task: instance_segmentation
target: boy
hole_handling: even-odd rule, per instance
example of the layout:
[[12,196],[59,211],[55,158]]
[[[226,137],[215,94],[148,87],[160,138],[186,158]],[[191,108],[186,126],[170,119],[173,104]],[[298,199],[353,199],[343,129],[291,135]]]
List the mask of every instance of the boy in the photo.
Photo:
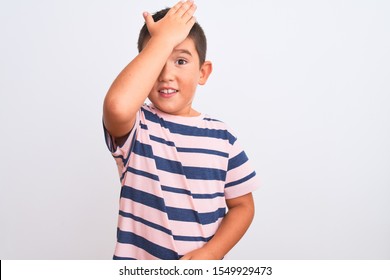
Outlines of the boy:
[[[204,86],[212,70],[211,62],[205,61],[206,39],[202,29],[193,16],[197,6],[191,1],[181,1],[171,8],[163,10],[152,16],[144,12],[145,24],[141,30],[138,43],[139,53],[121,72],[111,86],[104,101],[103,118],[107,145],[116,161],[122,185],[116,247],[113,259],[221,259],[243,236],[253,219],[254,205],[251,192],[257,188],[255,172],[249,165],[247,157],[225,124],[198,112],[191,106],[198,83]],[[150,106],[144,104],[147,97],[151,102]]]

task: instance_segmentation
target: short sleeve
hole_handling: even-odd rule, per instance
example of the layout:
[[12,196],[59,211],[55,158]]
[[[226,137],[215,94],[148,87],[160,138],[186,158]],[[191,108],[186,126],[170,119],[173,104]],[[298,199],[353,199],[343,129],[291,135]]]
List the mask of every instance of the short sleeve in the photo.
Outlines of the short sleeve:
[[115,144],[115,139],[108,131],[105,126],[103,120],[103,125],[105,140],[107,147],[116,161],[120,177],[121,177],[127,165],[128,160],[132,149],[134,145],[139,125],[140,113],[139,111],[136,116],[136,120],[135,121],[134,126],[127,137],[123,145],[119,146]]
[[226,180],[225,187],[225,195],[226,199],[230,199],[245,195],[259,188],[259,181],[255,171],[251,165],[249,160],[246,154],[239,144],[236,139],[231,147],[231,151],[229,153],[229,157]]

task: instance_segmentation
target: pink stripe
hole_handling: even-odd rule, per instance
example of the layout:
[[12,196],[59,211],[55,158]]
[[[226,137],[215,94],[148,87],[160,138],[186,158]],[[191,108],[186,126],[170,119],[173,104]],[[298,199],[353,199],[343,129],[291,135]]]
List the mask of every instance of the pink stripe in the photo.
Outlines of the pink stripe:
[[159,177],[161,185],[164,185],[177,188],[189,189],[189,187],[186,181],[187,180],[184,175],[178,174],[176,174],[160,170],[159,171]]
[[225,195],[226,199],[229,199],[236,198],[243,195],[247,194],[256,190],[256,188],[257,190],[259,185],[257,177],[253,177],[249,180],[244,183],[246,184],[242,184],[235,186],[230,187],[225,189]]
[[228,162],[228,159],[223,157],[210,154],[194,153],[180,153],[180,162],[181,160],[183,166],[195,166],[207,168],[212,168],[226,170]]
[[171,134],[168,129],[162,128],[159,123],[148,122],[148,126],[150,131],[159,132],[155,135],[160,135],[164,138],[165,135],[169,136],[164,139],[169,139],[169,141],[173,141],[177,147],[201,148],[205,148],[212,149],[220,151],[221,149],[226,151],[230,145],[228,144],[226,140],[216,138],[204,137],[198,137],[176,134]]
[[221,181],[213,180],[204,180],[188,179],[187,181],[190,186],[191,190],[192,193],[207,194],[221,192],[225,191],[224,190],[225,182]]
[[133,153],[130,158],[129,163],[128,161],[128,166],[139,170],[147,170],[149,173],[156,170],[155,163],[154,159],[153,159],[135,154],[136,153]]
[[131,213],[136,216],[140,217],[151,222],[162,226],[169,229],[170,227],[167,215],[166,213],[158,210],[154,208],[138,203],[126,198],[121,198],[120,201],[120,210],[125,211],[123,212]]
[[201,225],[196,223],[188,222],[170,221],[173,235],[186,236],[199,236],[204,237],[206,238],[211,236],[214,235],[218,227],[222,220],[222,218],[220,218],[214,223],[206,225]]
[[[129,149],[131,142],[132,139],[136,130],[137,129],[133,129],[126,140],[126,142],[121,146],[123,147],[117,147],[116,151],[113,153],[111,153],[115,156],[121,156],[119,155],[126,157],[128,154]],[[138,124],[139,122],[139,112],[137,112],[136,115],[136,119],[135,124]],[[113,143],[114,145],[116,144],[114,143]]]
[[[153,150],[155,155],[160,157],[169,159],[177,161],[180,161],[183,166],[196,166],[209,168],[226,169],[228,160],[227,158],[219,156],[212,154],[201,153],[181,152],[178,154],[175,147],[170,147],[165,144],[161,143],[153,144],[154,148]],[[208,145],[207,148],[208,150],[210,145]],[[180,159],[177,158],[179,155]],[[204,147],[201,148],[204,149]]]
[[207,147],[207,149],[215,150],[219,151],[223,150],[227,151],[229,146],[226,140],[214,138],[206,137],[198,137],[182,135],[172,134],[172,135],[171,139],[175,142],[177,147],[199,148],[203,148]]
[[197,209],[195,208],[194,207],[194,202],[191,196],[190,196],[186,194],[180,194],[169,192],[164,192],[164,197],[166,206],[178,208],[189,209]]
[[118,174],[120,178],[121,176],[125,170],[125,169],[122,159],[118,158],[114,158],[116,162],[117,166]]
[[222,208],[226,206],[224,197],[218,197],[211,199],[195,199],[191,196],[186,194],[180,194],[172,192],[166,191],[164,194],[165,201],[167,206],[178,208],[189,209],[196,209],[197,212],[201,213],[205,213],[215,211],[215,209]]
[[180,241],[176,241],[177,253],[180,255],[184,255],[190,252],[200,248],[204,246],[205,242],[196,242]]
[[144,250],[131,244],[129,244],[117,243],[117,245],[115,251],[115,255],[119,257],[127,258],[130,257],[141,260],[158,260],[158,258],[150,254]]
[[[128,186],[130,186],[141,191],[147,192],[158,196],[161,197],[162,195],[160,184],[159,182],[147,177],[141,175],[137,175],[130,172],[128,173],[127,173],[124,179],[124,184]],[[131,167],[137,169],[137,167]]]
[[223,208],[226,207],[225,198],[223,197],[216,197],[218,198],[210,199],[194,199],[194,203],[195,207],[199,213],[205,213],[215,211],[215,209]]
[[240,179],[252,173],[253,170],[250,165],[249,161],[248,161],[243,164],[227,172],[226,183],[232,182]]
[[227,125],[226,124],[222,122],[212,121],[204,121],[202,124],[203,127],[213,129],[218,129],[225,130],[227,129]]
[[176,250],[174,245],[172,236],[159,230],[149,227],[145,226],[145,225],[130,218],[119,216],[119,220],[118,222],[119,228],[123,231],[131,232],[144,238],[154,243],[170,249],[175,251]]

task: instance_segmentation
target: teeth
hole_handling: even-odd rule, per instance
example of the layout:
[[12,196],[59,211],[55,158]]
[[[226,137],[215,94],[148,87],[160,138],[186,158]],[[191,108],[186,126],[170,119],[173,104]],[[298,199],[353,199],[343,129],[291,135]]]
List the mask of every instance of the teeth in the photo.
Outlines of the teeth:
[[178,90],[170,89],[164,89],[159,91],[162,93],[167,94],[169,94],[176,93],[177,91]]

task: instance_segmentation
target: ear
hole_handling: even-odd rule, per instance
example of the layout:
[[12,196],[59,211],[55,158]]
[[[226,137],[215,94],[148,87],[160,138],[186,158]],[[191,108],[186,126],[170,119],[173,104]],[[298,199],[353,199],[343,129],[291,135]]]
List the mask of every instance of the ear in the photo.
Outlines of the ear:
[[198,83],[200,85],[204,85],[207,81],[208,78],[212,71],[212,63],[209,61],[205,61],[201,67],[200,70],[200,77]]

